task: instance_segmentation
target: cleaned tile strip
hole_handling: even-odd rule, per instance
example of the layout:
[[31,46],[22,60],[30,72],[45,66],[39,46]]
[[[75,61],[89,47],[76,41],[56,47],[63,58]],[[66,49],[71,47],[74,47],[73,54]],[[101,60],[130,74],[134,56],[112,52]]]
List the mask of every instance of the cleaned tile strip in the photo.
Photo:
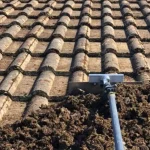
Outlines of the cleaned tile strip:
[[92,9],[93,3],[91,1],[87,0],[83,3],[82,8],[81,17],[79,25],[80,25],[79,31],[78,32],[76,36],[76,44],[74,50],[74,57],[72,66],[71,71],[72,73],[71,78],[71,82],[83,82],[88,81],[88,76],[87,74],[89,73],[88,68],[89,58],[87,54],[89,50],[89,41],[91,29],[90,30],[91,22]]
[[[63,13],[61,14],[56,28],[52,35],[53,38],[50,43],[46,52],[47,54],[40,68],[41,73],[40,74],[36,81],[33,89],[31,93],[32,93],[33,96],[30,103],[29,104],[25,113],[25,116],[28,116],[33,110],[35,111],[43,104],[48,104],[48,99],[55,77],[54,71],[56,71],[60,58],[59,53],[61,52],[64,42],[63,40],[67,31],[67,25],[68,25],[70,21],[70,17],[69,17],[72,13],[72,9],[74,5],[74,2],[72,1],[67,1],[64,6],[64,9],[71,8],[67,10],[68,15],[62,11]],[[68,20],[63,20],[66,19]]]
[[102,44],[102,55],[103,72],[108,73],[117,73],[119,72],[119,68],[118,59],[116,55],[118,51],[117,48],[117,46],[115,40],[115,32],[113,26],[114,28],[114,23],[112,9],[112,5],[110,1],[108,0],[104,1],[103,0],[102,7],[102,35],[103,39]]

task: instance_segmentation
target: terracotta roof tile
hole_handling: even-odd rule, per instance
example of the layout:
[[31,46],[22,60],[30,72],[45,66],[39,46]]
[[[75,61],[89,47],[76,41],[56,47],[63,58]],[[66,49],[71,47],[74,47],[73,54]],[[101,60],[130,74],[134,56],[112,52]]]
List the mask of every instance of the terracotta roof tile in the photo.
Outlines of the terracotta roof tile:
[[[24,107],[21,108],[20,112],[23,113],[25,108],[28,115],[33,110],[38,109],[41,104],[48,104],[48,100],[53,96],[61,96],[67,94],[67,89],[69,89],[68,82],[84,82],[88,81],[89,73],[125,73],[125,81],[144,81],[149,80],[150,62],[150,53],[149,49],[150,35],[149,31],[150,23],[150,2],[145,0],[88,0],[30,0],[18,0],[6,1],[0,1],[0,65],[0,120],[7,111],[12,101],[12,108],[17,99],[26,99],[28,105],[24,102]],[[18,102],[19,107],[21,102]]]

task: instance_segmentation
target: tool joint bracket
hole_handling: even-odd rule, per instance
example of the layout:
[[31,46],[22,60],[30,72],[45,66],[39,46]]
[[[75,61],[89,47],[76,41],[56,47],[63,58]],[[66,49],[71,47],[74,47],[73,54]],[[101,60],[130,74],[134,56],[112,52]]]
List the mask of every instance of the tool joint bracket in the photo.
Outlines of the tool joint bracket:
[[116,84],[113,85],[109,84],[110,85],[105,85],[105,90],[107,93],[111,92],[115,92],[116,90]]
[[104,87],[104,88],[107,93],[111,92],[115,92],[116,86],[116,84],[112,84],[110,81],[110,79],[109,75],[105,74],[107,75],[104,75],[102,79],[100,81],[100,85]]

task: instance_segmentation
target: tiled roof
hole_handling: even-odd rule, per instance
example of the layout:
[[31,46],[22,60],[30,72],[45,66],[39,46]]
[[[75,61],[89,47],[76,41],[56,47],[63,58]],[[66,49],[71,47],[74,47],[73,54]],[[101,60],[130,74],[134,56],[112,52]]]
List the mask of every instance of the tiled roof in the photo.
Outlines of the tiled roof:
[[[27,114],[32,110],[36,109],[42,104],[47,104],[51,96],[62,96],[67,94],[68,83],[69,81],[76,82],[76,81],[81,82],[88,81],[88,73],[125,73],[125,81],[149,80],[150,50],[150,35],[149,31],[150,23],[150,0],[65,0],[7,0],[1,0],[0,3],[0,84],[0,120],[3,117],[2,123],[6,123],[12,120],[18,119],[23,113]],[[18,102],[18,100],[24,100],[29,102]]]

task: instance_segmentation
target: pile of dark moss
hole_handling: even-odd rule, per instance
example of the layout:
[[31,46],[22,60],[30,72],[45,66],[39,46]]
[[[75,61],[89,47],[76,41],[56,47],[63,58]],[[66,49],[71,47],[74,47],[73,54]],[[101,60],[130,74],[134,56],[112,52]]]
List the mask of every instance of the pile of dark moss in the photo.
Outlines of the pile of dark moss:
[[[88,95],[68,96],[64,97],[61,103],[56,105],[46,106],[42,106],[41,109],[26,118],[11,125],[7,125],[0,128],[0,150],[113,150],[113,133],[111,125],[111,117],[110,117],[108,101],[101,95],[97,95],[87,94]],[[117,100],[117,104],[122,132],[124,142],[127,149],[136,150],[150,150],[150,84],[141,86],[137,85],[135,86],[123,85],[119,85],[116,91]]]

